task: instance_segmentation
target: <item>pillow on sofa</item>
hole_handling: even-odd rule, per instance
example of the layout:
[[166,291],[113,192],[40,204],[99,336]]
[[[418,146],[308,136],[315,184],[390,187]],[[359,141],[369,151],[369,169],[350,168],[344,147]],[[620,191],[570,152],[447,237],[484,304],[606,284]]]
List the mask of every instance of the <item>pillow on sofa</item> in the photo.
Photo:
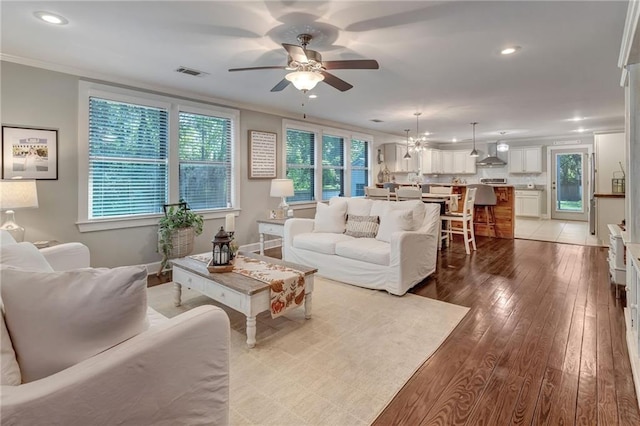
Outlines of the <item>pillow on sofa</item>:
[[21,377],[20,370],[8,331],[5,324],[4,315],[0,312],[0,385],[11,385],[16,386],[21,384]]
[[389,206],[384,212],[380,219],[380,226],[377,234],[375,238],[382,241],[389,242],[391,241],[391,237],[394,232],[405,231],[409,231],[413,229],[413,212],[410,210],[397,210]]
[[20,242],[22,243],[9,244],[0,246],[0,265],[10,266],[20,269],[33,271],[52,272],[53,270],[43,255],[32,243],[26,242]]
[[0,273],[2,284],[0,289],[5,311],[5,320],[21,370],[23,384],[49,376],[76,364],[124,341],[147,329],[146,313],[147,309],[146,297],[147,271],[143,265],[110,269],[82,269],[58,272],[35,272],[3,267]]
[[378,232],[379,226],[379,216],[361,216],[348,214],[347,219],[345,234],[357,238],[375,238]]
[[317,203],[316,213],[315,215],[314,232],[333,233],[343,234],[345,230],[345,218],[347,205],[346,202],[340,202],[332,205],[328,205],[323,203]]
[[364,198],[354,198],[336,197],[332,197],[329,201],[329,206],[342,202],[347,202],[347,215],[374,216],[370,213],[373,200]]

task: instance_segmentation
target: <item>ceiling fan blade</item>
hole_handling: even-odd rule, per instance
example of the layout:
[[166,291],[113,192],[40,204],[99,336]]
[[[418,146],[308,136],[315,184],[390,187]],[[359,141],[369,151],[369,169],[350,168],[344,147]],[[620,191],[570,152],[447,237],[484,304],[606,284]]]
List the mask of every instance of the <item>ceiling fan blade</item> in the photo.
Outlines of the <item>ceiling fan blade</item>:
[[294,60],[300,63],[305,63],[309,62],[306,54],[304,50],[301,46],[283,43],[282,45],[287,51],[290,57]]
[[363,60],[343,60],[327,61],[323,61],[323,67],[328,70],[339,69],[379,69],[379,63],[375,60],[371,60],[365,59]]
[[281,91],[287,87],[290,83],[290,81],[285,78],[286,79],[283,79],[271,89],[271,92],[274,92]]
[[229,69],[228,71],[230,72],[241,71],[254,70],[273,69],[284,69],[287,67],[283,66],[262,66],[258,67],[254,67],[240,68]]
[[324,77],[324,82],[341,91],[346,91],[352,88],[353,86],[345,81],[323,70],[322,74]]

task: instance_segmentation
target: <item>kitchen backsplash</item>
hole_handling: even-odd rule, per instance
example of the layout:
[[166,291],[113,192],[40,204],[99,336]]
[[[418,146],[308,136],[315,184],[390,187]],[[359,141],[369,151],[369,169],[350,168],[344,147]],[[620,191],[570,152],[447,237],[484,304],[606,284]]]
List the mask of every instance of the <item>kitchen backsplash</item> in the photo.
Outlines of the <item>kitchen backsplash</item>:
[[450,183],[454,177],[464,180],[467,183],[479,183],[482,178],[506,178],[509,185],[526,185],[531,183],[537,186],[547,186],[547,173],[545,172],[537,174],[510,174],[506,166],[504,167],[495,167],[491,168],[483,167],[478,167],[476,175],[444,175],[435,177],[433,176],[425,176],[425,182],[442,183]]

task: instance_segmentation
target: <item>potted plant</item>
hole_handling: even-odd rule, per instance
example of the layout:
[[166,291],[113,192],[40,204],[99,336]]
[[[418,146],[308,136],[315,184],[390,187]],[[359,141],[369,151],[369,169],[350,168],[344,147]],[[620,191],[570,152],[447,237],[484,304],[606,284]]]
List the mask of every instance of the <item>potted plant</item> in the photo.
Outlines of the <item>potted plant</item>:
[[186,202],[182,202],[178,204],[164,205],[165,216],[159,221],[158,238],[158,251],[163,257],[159,273],[164,269],[169,259],[179,257],[183,257],[189,255],[193,250],[195,236],[201,234],[203,230],[203,217],[188,208]]

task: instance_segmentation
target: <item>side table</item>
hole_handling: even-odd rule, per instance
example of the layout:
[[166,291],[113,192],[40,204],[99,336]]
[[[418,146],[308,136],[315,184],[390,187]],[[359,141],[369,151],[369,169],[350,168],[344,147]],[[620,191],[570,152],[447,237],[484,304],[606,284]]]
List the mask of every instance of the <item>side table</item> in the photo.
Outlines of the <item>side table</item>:
[[61,244],[59,241],[55,240],[50,240],[46,241],[36,241],[32,243],[37,247],[35,248],[41,249],[55,246]]
[[284,235],[284,226],[286,219],[261,219],[257,221],[259,229],[260,239],[260,255],[264,255],[264,234],[278,236],[282,238]]

